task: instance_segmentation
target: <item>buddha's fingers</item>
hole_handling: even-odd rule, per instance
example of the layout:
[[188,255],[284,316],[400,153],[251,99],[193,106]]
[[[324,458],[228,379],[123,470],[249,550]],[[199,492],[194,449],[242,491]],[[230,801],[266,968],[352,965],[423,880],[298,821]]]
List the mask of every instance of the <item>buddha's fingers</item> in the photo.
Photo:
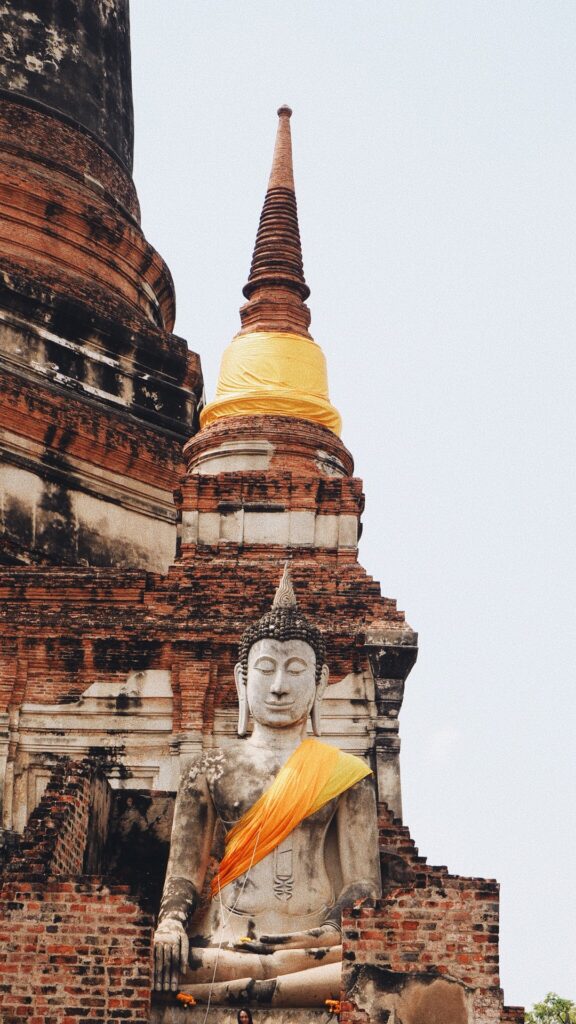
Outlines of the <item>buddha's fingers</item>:
[[154,984],[155,990],[160,991],[162,990],[163,980],[163,975],[164,955],[163,946],[158,943],[154,947]]
[[255,978],[267,977],[262,968],[261,958],[248,952],[242,946],[242,952],[225,948],[213,947],[209,947],[201,949],[192,948],[190,956],[190,969],[186,979],[186,983],[199,984],[212,981],[217,982],[244,978],[248,976]]
[[180,946],[179,969],[181,973],[186,973],[188,969],[189,951],[189,940],[187,935],[184,931],[180,939]]
[[186,972],[188,964],[189,942],[185,929],[179,921],[166,920],[158,926],[154,938],[154,985],[156,990],[165,991],[177,991],[179,986],[179,974]]
[[175,978],[174,964],[177,955],[173,947],[165,945],[164,950],[163,988],[164,991],[169,991],[177,989],[177,973]]
[[160,942],[156,941],[154,949],[155,975],[155,989],[161,991],[178,991],[181,946],[179,941],[170,942]]
[[159,988],[163,991],[170,991],[171,969],[171,947],[166,944],[161,944],[155,947],[159,954],[160,959]]
[[179,972],[178,968],[179,962],[179,954],[174,955],[173,953],[169,968],[166,988],[173,992],[177,992],[179,987]]

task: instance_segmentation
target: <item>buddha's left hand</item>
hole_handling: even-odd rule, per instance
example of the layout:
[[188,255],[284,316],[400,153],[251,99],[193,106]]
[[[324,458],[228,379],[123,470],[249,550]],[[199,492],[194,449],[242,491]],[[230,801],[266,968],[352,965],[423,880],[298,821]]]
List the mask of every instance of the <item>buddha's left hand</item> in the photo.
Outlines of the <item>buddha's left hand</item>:
[[312,929],[278,934],[265,934],[256,939],[237,943],[235,948],[261,955],[271,954],[281,950],[294,949],[304,949],[322,947],[332,947],[340,944],[342,940],[340,931],[334,924],[325,924]]

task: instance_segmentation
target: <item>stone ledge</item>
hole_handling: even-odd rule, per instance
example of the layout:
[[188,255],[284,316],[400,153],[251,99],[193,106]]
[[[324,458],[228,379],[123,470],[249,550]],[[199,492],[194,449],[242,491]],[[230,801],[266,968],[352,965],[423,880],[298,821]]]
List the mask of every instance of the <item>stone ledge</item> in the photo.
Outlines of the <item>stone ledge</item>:
[[[154,995],[149,1024],[212,1024],[237,1024],[237,1015],[239,1007],[212,1007],[206,1012],[206,1007],[200,1004],[192,1007],[187,1007],[177,1003],[175,996]],[[297,1008],[276,1008],[250,1007],[255,1024],[311,1024],[327,1024],[332,1021],[337,1022],[338,1018],[330,1014],[325,1009]]]

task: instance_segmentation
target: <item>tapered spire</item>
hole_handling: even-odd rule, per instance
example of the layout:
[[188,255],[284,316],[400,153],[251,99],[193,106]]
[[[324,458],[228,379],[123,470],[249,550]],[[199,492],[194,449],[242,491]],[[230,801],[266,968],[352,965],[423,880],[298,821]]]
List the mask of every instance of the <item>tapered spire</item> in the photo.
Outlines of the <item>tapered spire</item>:
[[281,106],[278,111],[279,120],[271,172],[258,230],[248,282],[242,292],[249,301],[241,309],[242,329],[252,331],[258,329],[293,331],[308,336],[310,313],[304,302],[310,293],[304,275],[293,173],[290,119],[292,112],[288,106]]
[[293,170],[290,122],[292,111],[288,106],[282,105],[277,112],[279,119],[271,172],[268,184],[268,191],[278,188],[285,188],[295,192]]
[[338,434],[341,428],[341,418],[329,400],[326,362],[322,351],[309,334],[310,312],[304,301],[310,292],[304,277],[293,174],[289,107],[283,106],[278,109],[279,120],[271,172],[256,239],[249,278],[242,292],[248,300],[240,311],[242,327],[223,354],[215,399],[206,406],[200,417],[202,429],[227,416],[283,416],[306,420],[323,425]]

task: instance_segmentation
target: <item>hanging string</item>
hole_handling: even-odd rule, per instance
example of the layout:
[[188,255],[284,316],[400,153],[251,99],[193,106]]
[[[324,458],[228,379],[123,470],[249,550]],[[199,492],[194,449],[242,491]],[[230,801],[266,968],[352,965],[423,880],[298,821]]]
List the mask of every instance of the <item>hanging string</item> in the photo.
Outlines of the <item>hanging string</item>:
[[[220,884],[218,884],[218,893],[220,908],[220,938],[218,943],[215,963],[209,990],[207,1005],[202,1024],[206,1024],[207,1019],[211,1004],[212,994],[219,962],[219,958],[224,939],[224,928],[228,926],[242,896],[249,877],[250,871],[253,865],[263,825],[262,823],[256,837],[251,860],[245,875],[239,892],[231,908],[225,908],[222,899],[222,890]],[[228,910],[228,915],[225,920],[225,909]]]

